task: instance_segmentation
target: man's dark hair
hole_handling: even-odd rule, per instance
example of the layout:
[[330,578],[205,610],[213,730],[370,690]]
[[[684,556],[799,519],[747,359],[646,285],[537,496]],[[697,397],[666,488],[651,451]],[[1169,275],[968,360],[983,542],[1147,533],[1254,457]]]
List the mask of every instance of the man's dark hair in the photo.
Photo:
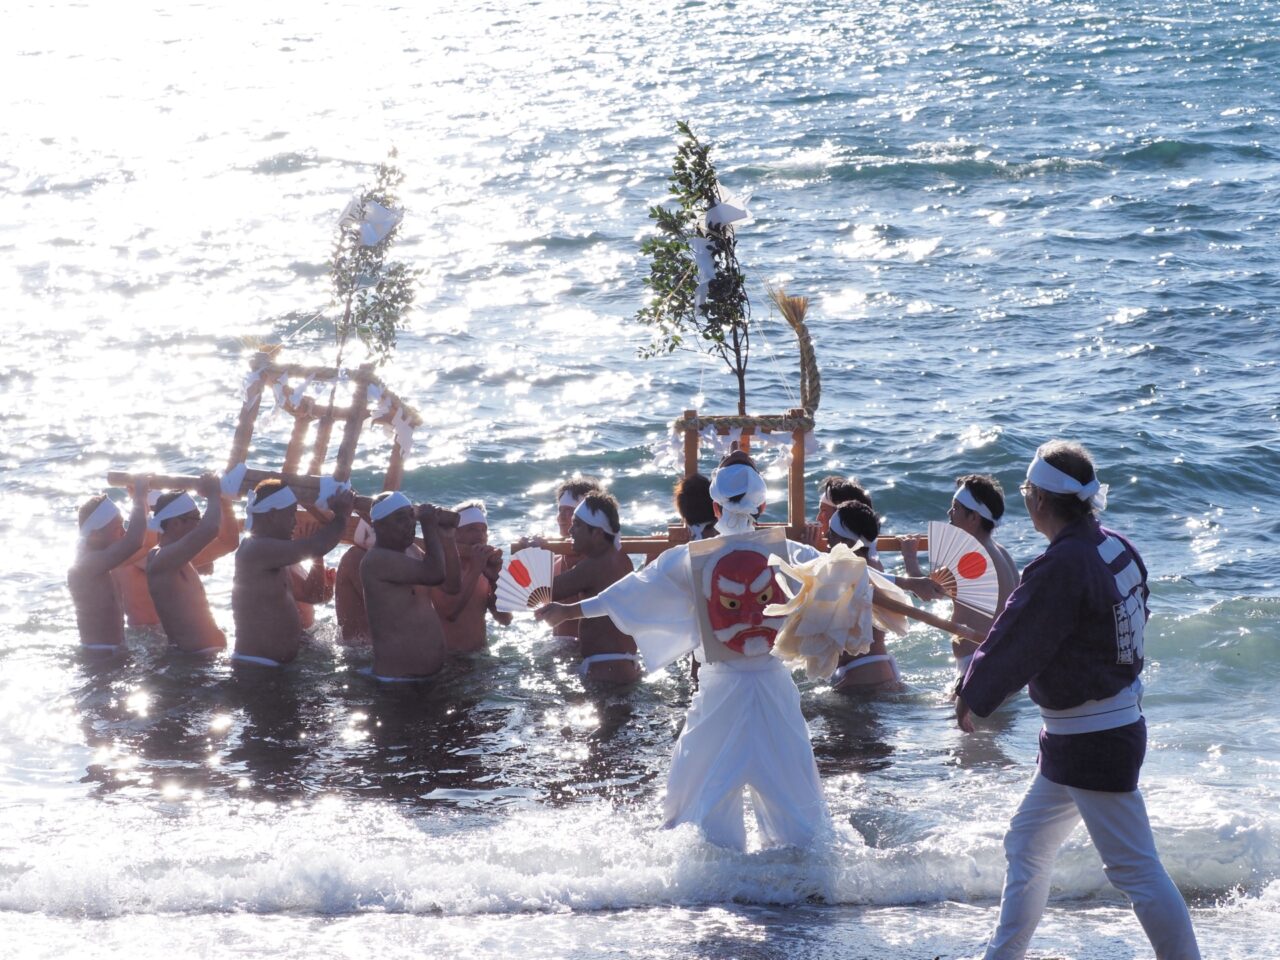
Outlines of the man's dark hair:
[[588,509],[602,512],[615,530],[620,532],[620,521],[619,504],[616,498],[610,494],[599,490],[593,490],[584,497],[583,502]]
[[856,478],[852,478],[836,475],[825,477],[819,486],[820,495],[825,494],[830,501],[837,506],[854,501],[873,507],[871,496],[859,482]]
[[[1091,456],[1081,444],[1069,441],[1052,441],[1041,446],[1036,454],[1047,463],[1083,484],[1089,484],[1095,477],[1095,468]],[[1093,507],[1087,500],[1082,500],[1072,494],[1060,494],[1043,491],[1054,514],[1068,523],[1095,514]]]
[[556,499],[558,500],[567,493],[579,500],[592,491],[602,490],[601,479],[594,477],[588,477],[584,476],[570,479],[560,484],[556,492]]
[[874,544],[876,539],[879,535],[880,527],[879,521],[873,509],[865,503],[856,500],[842,504],[837,510],[836,514],[839,518],[842,525],[850,531],[869,543]]
[[701,473],[681,478],[674,487],[675,506],[682,519],[688,525],[714,522],[715,518],[712,500],[710,494],[710,479]]
[[[990,475],[971,474],[962,476],[956,479],[956,488],[967,488],[978,502],[987,507],[995,521],[999,521],[1003,516],[1005,511],[1005,501],[1002,487],[997,479]],[[989,533],[994,529],[995,523],[981,516],[981,525],[983,530]]]

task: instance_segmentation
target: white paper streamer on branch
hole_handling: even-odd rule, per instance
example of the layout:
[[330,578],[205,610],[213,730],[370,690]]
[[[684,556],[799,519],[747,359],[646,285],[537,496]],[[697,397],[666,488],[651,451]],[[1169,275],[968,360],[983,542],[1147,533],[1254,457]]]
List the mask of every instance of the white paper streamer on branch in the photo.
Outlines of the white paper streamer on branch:
[[746,205],[751,198],[751,194],[745,194],[741,197],[722,196],[721,201],[706,212],[705,221],[709,227],[721,226],[744,225],[752,221],[752,217]]
[[690,238],[688,242],[697,268],[697,286],[695,299],[697,306],[702,306],[706,301],[709,291],[709,283],[715,279],[716,273],[715,263],[711,239],[696,236]]
[[388,209],[375,201],[367,201],[360,224],[360,241],[363,246],[374,246],[384,240],[403,218],[403,210]]

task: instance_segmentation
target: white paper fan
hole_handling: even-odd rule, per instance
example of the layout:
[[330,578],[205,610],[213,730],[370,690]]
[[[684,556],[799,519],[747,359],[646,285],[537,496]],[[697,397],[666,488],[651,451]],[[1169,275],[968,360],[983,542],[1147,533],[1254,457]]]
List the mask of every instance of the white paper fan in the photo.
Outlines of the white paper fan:
[[989,616],[995,616],[999,592],[997,571],[987,551],[974,537],[957,527],[945,522],[931,521],[928,525],[928,549],[931,570],[929,576],[941,585],[956,602]]
[[531,612],[552,600],[552,589],[554,554],[546,549],[530,547],[513,554],[498,577],[495,594],[495,608],[503,612]]

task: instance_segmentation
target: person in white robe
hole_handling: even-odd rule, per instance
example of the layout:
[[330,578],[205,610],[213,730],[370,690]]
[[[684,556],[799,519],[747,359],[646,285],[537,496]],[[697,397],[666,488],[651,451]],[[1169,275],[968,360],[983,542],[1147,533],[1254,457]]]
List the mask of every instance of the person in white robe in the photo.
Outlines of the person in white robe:
[[749,789],[763,846],[807,846],[829,818],[797,689],[789,667],[770,653],[774,637],[786,618],[764,616],[763,607],[786,600],[766,556],[782,552],[793,566],[819,556],[813,547],[756,531],[754,519],[767,498],[766,484],[745,453],[728,456],[713,476],[711,492],[716,508],[719,537],[671,548],[646,567],[618,581],[597,596],[576,604],[549,604],[537,616],[553,624],[581,617],[607,616],[635,641],[647,672],[653,672],[694,651],[702,665],[698,687],[674,752],[664,805],[665,827],[694,823],[711,843],[738,850],[747,848],[742,790]]

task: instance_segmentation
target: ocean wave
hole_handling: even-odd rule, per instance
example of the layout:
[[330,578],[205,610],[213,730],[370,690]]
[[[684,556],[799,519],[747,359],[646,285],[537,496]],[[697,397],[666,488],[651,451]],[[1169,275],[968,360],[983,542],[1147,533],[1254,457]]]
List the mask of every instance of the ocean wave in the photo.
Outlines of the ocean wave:
[[[405,818],[382,807],[372,812],[330,802],[294,813],[240,811],[239,815],[160,816],[142,823],[138,815],[101,807],[94,815],[123,823],[99,823],[92,849],[78,841],[50,841],[20,854],[10,846],[0,867],[0,909],[90,918],[161,912],[288,912],[330,916],[372,911],[455,916],[725,903],[896,905],[998,899],[1004,872],[1003,820],[928,831],[917,840],[885,849],[869,848],[855,830],[839,824],[807,852],[788,848],[740,853],[709,845],[691,828],[657,830],[657,810],[596,804],[559,812],[525,808],[489,824],[438,817],[429,823]],[[1155,789],[1150,801],[1163,857],[1176,881],[1186,889],[1211,893],[1234,889],[1254,871],[1277,868],[1271,825],[1256,814],[1216,814],[1188,808],[1175,828],[1160,821],[1169,797]],[[1055,888],[1066,898],[1087,898],[1110,889],[1087,836],[1077,835],[1064,847],[1055,872]]]
[[1124,166],[1140,168],[1145,167],[1174,167],[1186,165],[1204,159],[1213,158],[1223,160],[1274,161],[1280,154],[1257,143],[1238,144],[1212,141],[1197,141],[1173,139],[1159,139],[1137,147],[1123,148],[1111,155]]

